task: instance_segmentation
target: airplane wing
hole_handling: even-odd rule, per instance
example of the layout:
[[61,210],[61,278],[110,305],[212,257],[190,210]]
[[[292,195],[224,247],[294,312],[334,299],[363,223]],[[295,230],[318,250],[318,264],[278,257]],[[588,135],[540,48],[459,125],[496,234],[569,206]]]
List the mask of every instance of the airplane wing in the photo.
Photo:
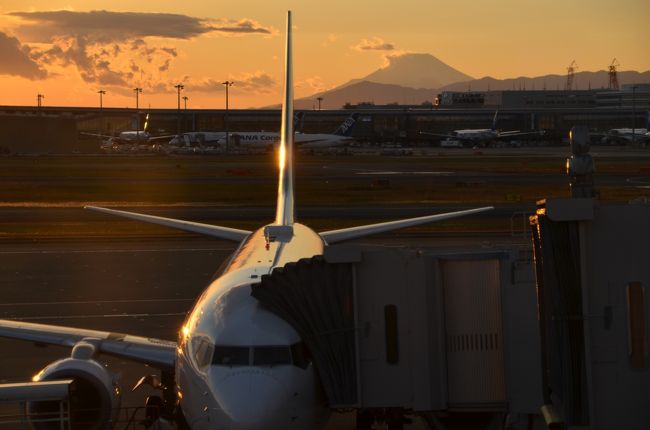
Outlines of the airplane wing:
[[516,130],[512,131],[499,132],[496,138],[505,138],[517,136],[528,135],[535,135],[542,136],[546,133],[543,130],[526,132],[520,132],[519,130]]
[[92,206],[84,206],[84,209],[123,217],[136,220],[155,224],[186,231],[219,238],[229,240],[240,242],[249,236],[253,232],[249,231],[212,225],[188,221],[174,219],[150,215],[142,214],[119,210],[105,208]]
[[493,210],[494,206],[485,207],[420,217],[400,220],[361,226],[323,232],[318,234],[329,244],[364,237],[369,235],[391,231],[398,229],[420,225],[486,211]]
[[154,136],[148,138],[148,141],[163,140],[170,140],[173,138],[179,136],[176,134],[172,135]]
[[440,137],[444,137],[452,139],[456,139],[460,140],[461,138],[457,136],[450,134],[435,133],[420,131],[419,133],[420,135],[424,135]]
[[175,361],[177,343],[171,341],[130,335],[118,333],[33,323],[7,320],[0,320],[0,337],[29,341],[37,343],[73,347],[78,341],[85,340],[94,344],[98,351],[110,355],[121,357],[143,363],[168,368],[173,368]]
[[84,132],[79,133],[87,136],[98,137],[106,139],[114,138],[116,136],[100,134],[94,133]]

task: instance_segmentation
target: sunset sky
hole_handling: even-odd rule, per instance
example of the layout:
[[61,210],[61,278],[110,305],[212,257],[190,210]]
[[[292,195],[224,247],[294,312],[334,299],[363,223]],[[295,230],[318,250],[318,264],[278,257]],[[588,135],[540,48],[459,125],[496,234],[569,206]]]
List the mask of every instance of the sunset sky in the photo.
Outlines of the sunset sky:
[[135,107],[134,86],[143,87],[140,107],[176,108],[176,84],[184,83],[189,108],[224,108],[224,88],[220,83],[226,79],[236,81],[231,90],[231,108],[245,108],[280,103],[285,10],[294,10],[294,68],[297,97],[307,96],[369,74],[387,63],[387,57],[409,53],[429,53],[460,71],[477,78],[488,75],[499,78],[565,73],[566,66],[575,58],[580,70],[603,70],[615,56],[621,63],[621,70],[650,70],[647,27],[650,8],[649,0],[463,0],[445,1],[421,0],[385,1],[371,0],[287,1],[265,0],[213,1],[197,0],[174,1],[4,0],[0,1],[0,105],[35,105],[37,92],[45,95],[45,106],[99,106],[98,89],[106,90],[105,107]]

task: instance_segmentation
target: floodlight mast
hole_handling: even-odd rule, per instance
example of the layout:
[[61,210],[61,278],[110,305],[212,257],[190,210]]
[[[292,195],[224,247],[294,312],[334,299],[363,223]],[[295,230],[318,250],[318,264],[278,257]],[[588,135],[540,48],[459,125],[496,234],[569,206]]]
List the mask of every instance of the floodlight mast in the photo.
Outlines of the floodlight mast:
[[221,84],[225,86],[225,105],[226,109],[225,116],[225,126],[226,148],[226,152],[229,152],[229,119],[228,115],[229,113],[229,87],[235,84],[233,83],[235,82],[226,80]]
[[181,102],[180,104],[181,96],[181,92],[184,88],[184,85],[179,83],[180,84],[178,84],[174,86],[177,90],[177,134],[180,135],[181,131]]
[[137,87],[133,89],[133,90],[135,94],[136,102],[136,122],[137,126],[136,127],[136,141],[139,141],[140,135],[140,127],[139,106],[139,95],[143,92],[142,88],[138,87]]

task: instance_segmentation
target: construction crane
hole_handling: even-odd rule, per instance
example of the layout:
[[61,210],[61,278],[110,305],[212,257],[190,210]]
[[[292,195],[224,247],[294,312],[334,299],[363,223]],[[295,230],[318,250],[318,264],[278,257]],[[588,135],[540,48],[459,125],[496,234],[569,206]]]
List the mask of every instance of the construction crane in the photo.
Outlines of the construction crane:
[[619,88],[619,84],[617,76],[617,69],[620,65],[620,64],[615,57],[609,66],[609,70],[608,74],[609,78],[609,82],[608,89],[613,90],[618,90]]
[[576,62],[574,59],[569,66],[567,68],[567,79],[566,83],[565,90],[569,91],[573,89],[573,85],[575,72],[578,67]]

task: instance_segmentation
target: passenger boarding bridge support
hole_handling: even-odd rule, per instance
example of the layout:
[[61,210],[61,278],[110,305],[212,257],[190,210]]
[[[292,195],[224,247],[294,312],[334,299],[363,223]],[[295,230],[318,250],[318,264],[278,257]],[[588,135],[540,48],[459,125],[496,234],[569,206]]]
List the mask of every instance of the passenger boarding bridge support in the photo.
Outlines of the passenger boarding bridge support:
[[324,255],[290,264],[262,278],[262,282],[253,287],[253,295],[296,328],[310,350],[332,409],[357,409],[371,414],[369,423],[359,423],[358,428],[369,430],[373,415],[387,421],[391,429],[400,428],[405,414],[422,414],[430,422],[437,422],[451,429],[455,419],[465,414],[481,413],[488,420],[501,421],[506,413],[514,418],[537,414],[542,403],[540,354],[533,271],[529,251],[520,249],[494,249],[462,252],[373,246],[338,245],[327,247]]

